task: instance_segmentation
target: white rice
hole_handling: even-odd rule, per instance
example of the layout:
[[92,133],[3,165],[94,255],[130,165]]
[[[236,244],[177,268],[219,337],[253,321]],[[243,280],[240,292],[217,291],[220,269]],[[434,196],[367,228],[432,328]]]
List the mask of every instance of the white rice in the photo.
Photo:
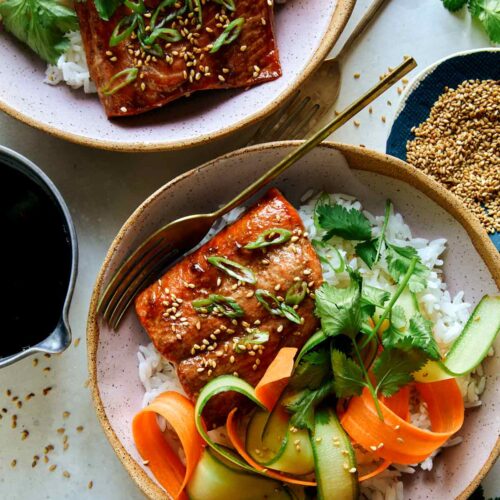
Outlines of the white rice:
[[51,85],[57,85],[62,82],[74,89],[78,89],[82,87],[85,93],[95,93],[97,89],[91,80],[84,50],[80,31],[71,31],[66,36],[69,41],[69,46],[65,53],[61,55],[55,65],[49,64],[46,70],[44,82]]
[[[434,337],[444,355],[460,333],[471,312],[471,305],[464,301],[464,294],[461,290],[455,296],[451,296],[443,279],[441,256],[446,247],[446,239],[429,240],[413,236],[400,213],[391,213],[386,230],[386,237],[389,242],[403,246],[411,246],[416,249],[423,263],[431,269],[427,288],[417,295],[421,310],[434,324]],[[145,390],[143,405],[145,406],[160,393],[167,390],[174,390],[183,393],[173,366],[162,357],[150,343],[147,347],[141,346],[138,354],[139,362],[139,376]],[[414,474],[419,469],[430,472],[433,467],[433,459],[441,450],[436,450],[433,455],[419,464],[409,465],[394,464],[384,472],[373,478],[362,483],[360,496],[374,500],[403,500],[403,489],[402,474]],[[395,286],[387,270],[383,252],[379,262],[372,270],[359,258],[355,255],[355,243],[334,236],[331,241],[347,264],[360,272],[366,284],[394,292]],[[482,367],[478,366],[472,374],[458,379],[466,408],[481,405],[479,397],[484,390],[486,382]],[[313,192],[309,191],[301,198],[302,204],[299,211],[310,238],[321,239],[314,224],[314,209],[318,196],[313,196]],[[430,422],[425,404],[412,399],[411,412],[411,422],[421,428],[430,429]],[[324,280],[332,284],[347,284],[350,278],[347,272],[336,273],[328,265],[322,264]],[[209,239],[224,226],[236,220],[245,209],[240,208],[234,210],[216,224],[201,244]],[[351,196],[343,194],[331,194],[331,200],[345,207],[363,210],[361,203]],[[372,233],[375,237],[380,233],[384,219],[383,215],[376,216],[366,211],[362,211],[372,225]],[[442,447],[456,446],[463,439],[459,436],[454,436]],[[327,249],[320,249],[319,254],[330,259],[335,259],[335,254]]]

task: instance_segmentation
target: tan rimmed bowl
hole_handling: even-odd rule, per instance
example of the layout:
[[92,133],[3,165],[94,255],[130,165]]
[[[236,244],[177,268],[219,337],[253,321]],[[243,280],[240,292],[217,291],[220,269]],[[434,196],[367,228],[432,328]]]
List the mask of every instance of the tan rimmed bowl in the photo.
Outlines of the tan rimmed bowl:
[[85,95],[82,90],[72,90],[64,84],[53,87],[43,83],[46,65],[28,49],[4,31],[0,22],[0,110],[27,124],[65,140],[92,147],[116,151],[139,152],[174,150],[208,142],[227,135],[241,128],[255,123],[277,109],[319,66],[341,34],[353,10],[356,0],[289,0],[285,5],[276,7],[275,30],[283,73],[277,80],[243,90],[203,91],[171,103],[159,110],[124,119],[108,120],[96,94]]
[[[152,232],[172,219],[189,214],[212,210],[238,192],[287,153],[295,143],[268,144],[240,150],[207,163],[171,181],[148,198],[129,218],[110,247],[96,284],[91,303],[88,321],[88,359],[94,404],[105,433],[118,456],[131,476],[145,494],[152,498],[164,498],[165,494],[143,464],[132,442],[131,420],[140,407],[144,391],[139,380],[137,366],[138,346],[149,342],[132,311],[127,314],[118,332],[113,334],[96,316],[97,301],[107,281],[124,257]],[[486,293],[497,293],[500,285],[500,256],[477,221],[465,211],[458,201],[436,183],[412,167],[392,157],[357,147],[327,143],[313,150],[274,183],[294,204],[299,205],[301,195],[310,188],[332,192],[343,192],[356,196],[367,209],[377,214],[383,214],[385,199],[390,198],[412,229],[413,234],[427,238],[445,237],[448,241],[444,267],[447,283],[452,294],[464,289],[467,302],[475,303]],[[500,444],[497,440],[500,430],[497,409],[500,404],[499,374],[500,370],[500,356],[496,354],[484,363],[487,382],[482,407],[467,410],[466,422],[460,433],[464,440],[462,445],[447,449],[437,457],[432,473],[421,472],[405,479],[405,497],[414,499],[434,498],[441,499],[466,498],[485,475],[498,455]],[[497,341],[496,353],[500,347]]]

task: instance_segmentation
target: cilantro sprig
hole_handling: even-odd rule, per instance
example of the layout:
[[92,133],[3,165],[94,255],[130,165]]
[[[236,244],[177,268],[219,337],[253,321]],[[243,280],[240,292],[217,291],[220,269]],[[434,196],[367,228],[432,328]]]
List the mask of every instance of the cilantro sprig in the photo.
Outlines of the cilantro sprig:
[[443,4],[449,11],[454,12],[459,10],[467,4],[472,17],[478,19],[482,24],[491,41],[494,43],[500,43],[500,0],[442,0]]
[[55,64],[61,54],[65,52],[69,46],[69,41],[65,35],[69,32],[78,29],[78,19],[74,10],[67,7],[55,0],[2,0],[0,4],[0,14],[4,27],[17,38],[26,44],[45,61]]
[[325,241],[330,239],[334,236],[339,236],[348,240],[356,240],[360,241],[369,239],[371,236],[371,228],[370,223],[366,217],[358,210],[353,208],[348,209],[338,204],[333,205],[326,203],[321,203],[316,208],[318,222],[321,228],[327,231],[323,239]]

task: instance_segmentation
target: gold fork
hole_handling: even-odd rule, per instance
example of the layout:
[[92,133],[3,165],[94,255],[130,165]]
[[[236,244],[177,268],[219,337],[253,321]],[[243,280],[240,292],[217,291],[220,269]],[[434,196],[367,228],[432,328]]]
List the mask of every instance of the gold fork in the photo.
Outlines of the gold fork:
[[373,0],[367,10],[359,21],[335,58],[325,60],[316,72],[303,83],[300,88],[288,99],[284,105],[264,121],[249,141],[248,145],[285,139],[301,139],[307,136],[337,99],[340,89],[341,76],[339,60],[349,49],[355,41],[375,17],[381,7],[387,0]]
[[372,88],[306,141],[301,144],[253,183],[222,207],[212,213],[192,215],[173,221],[154,233],[135,250],[114,275],[100,299],[97,310],[112,329],[116,330],[124,314],[139,291],[156,278],[158,274],[178,257],[191,249],[202,240],[217,219],[244,202],[277,177],[365,107],[415,67],[417,62],[410,57],[381,80]]

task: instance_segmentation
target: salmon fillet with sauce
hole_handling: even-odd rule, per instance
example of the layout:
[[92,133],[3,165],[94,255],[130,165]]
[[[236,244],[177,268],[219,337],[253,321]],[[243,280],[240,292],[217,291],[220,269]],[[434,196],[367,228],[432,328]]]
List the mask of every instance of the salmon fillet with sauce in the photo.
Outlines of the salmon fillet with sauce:
[[[238,220],[225,228],[200,248],[179,262],[165,273],[162,278],[141,293],[136,300],[136,314],[158,351],[166,358],[176,364],[178,376],[187,395],[194,401],[202,388],[212,379],[223,374],[235,374],[255,386],[280,349],[286,346],[300,348],[317,328],[318,324],[314,314],[314,301],[310,294],[321,284],[322,275],[320,262],[304,230],[304,226],[295,208],[276,189],[272,189]],[[305,297],[295,309],[299,325],[276,312],[276,303],[271,300],[271,312],[257,300],[257,296],[271,295],[279,301],[284,299],[288,290],[293,286],[307,288]],[[225,393],[212,398],[203,413],[208,425],[222,424],[228,412],[235,406],[245,407],[244,397],[233,393]],[[282,243],[250,250],[243,247],[255,241],[267,230],[285,230],[288,239]],[[211,295],[221,296],[237,303],[237,317],[229,317],[198,300],[210,299]],[[243,270],[235,268],[243,277],[253,276],[256,283],[248,283],[237,279],[207,260],[214,256],[224,258],[243,266]],[[234,310],[229,308],[229,315],[234,316]],[[267,236],[273,241],[276,233]]]
[[[275,79],[282,75],[273,28],[273,5],[266,0],[238,0],[234,2],[235,11],[228,10],[220,1],[203,0],[201,22],[197,10],[190,10],[197,3],[192,0],[179,0],[166,6],[154,17],[161,0],[145,0],[146,13],[136,15],[125,5],[120,6],[108,22],[100,18],[93,0],[74,3],[78,16],[89,69],[108,117],[115,117],[139,114],[164,105],[171,101],[200,90],[249,87],[253,85]],[[226,38],[230,43],[222,45],[216,52],[212,52],[213,46],[229,24],[242,19],[239,35],[231,41],[232,30]],[[133,25],[133,32],[115,45],[110,43],[114,29],[119,36]],[[164,31],[148,45],[142,42],[154,32]],[[132,81],[115,91],[128,77]],[[116,76],[125,71],[122,76]]]

